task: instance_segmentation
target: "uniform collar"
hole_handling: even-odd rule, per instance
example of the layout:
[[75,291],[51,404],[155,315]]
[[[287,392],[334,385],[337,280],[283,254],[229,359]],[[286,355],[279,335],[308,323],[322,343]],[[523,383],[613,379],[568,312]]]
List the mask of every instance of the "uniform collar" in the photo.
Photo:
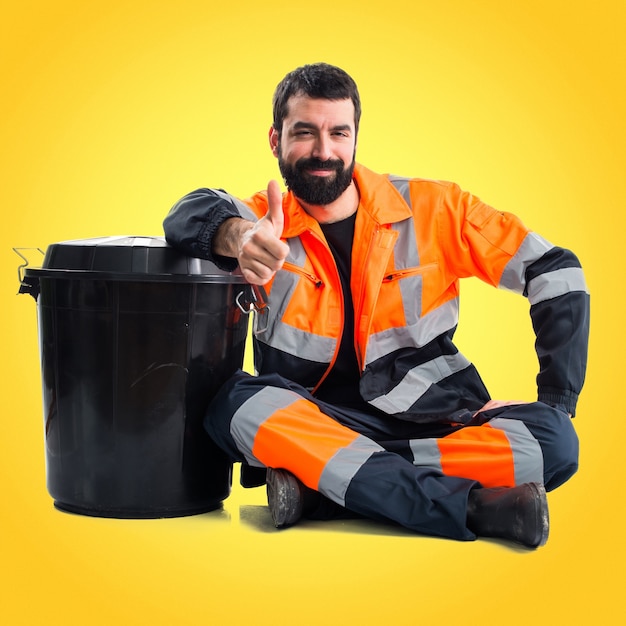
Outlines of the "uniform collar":
[[[411,217],[411,212],[399,193],[389,180],[388,176],[378,174],[357,163],[355,166],[353,178],[359,190],[360,198],[358,211],[364,211],[378,224],[394,223]],[[319,230],[319,226],[316,220],[309,216],[296,199],[292,192],[287,192],[283,198],[283,207],[285,218],[283,237],[288,238],[297,236],[309,229]]]

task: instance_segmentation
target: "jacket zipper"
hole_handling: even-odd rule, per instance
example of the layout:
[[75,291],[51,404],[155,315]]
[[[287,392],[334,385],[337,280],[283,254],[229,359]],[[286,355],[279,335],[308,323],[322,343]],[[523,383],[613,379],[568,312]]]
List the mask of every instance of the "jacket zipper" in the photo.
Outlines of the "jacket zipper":
[[323,281],[313,274],[307,272],[300,267],[296,265],[289,262],[284,262],[282,269],[286,270],[299,275],[314,283],[316,288],[320,288],[324,286]]
[[435,262],[431,262],[426,264],[415,267],[398,270],[386,275],[383,279],[383,282],[391,282],[395,280],[399,280],[407,277],[421,274],[427,270],[433,268],[437,267],[438,264]]

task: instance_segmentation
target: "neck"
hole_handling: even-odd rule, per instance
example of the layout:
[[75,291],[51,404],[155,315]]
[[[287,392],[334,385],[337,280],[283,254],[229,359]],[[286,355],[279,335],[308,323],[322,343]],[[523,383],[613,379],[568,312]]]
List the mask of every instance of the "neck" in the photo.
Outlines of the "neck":
[[298,201],[305,211],[319,223],[324,224],[332,223],[340,221],[349,217],[355,213],[359,204],[359,194],[354,179],[348,188],[332,203],[325,205],[313,205],[304,202],[298,198]]

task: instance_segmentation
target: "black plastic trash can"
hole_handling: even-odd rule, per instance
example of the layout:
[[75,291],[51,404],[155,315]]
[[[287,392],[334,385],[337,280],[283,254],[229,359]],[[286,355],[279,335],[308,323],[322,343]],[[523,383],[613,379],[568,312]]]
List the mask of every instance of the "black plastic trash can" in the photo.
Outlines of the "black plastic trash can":
[[242,365],[248,321],[235,300],[250,288],[240,274],[224,272],[208,261],[187,257],[157,237],[113,237],[63,242],[48,246],[41,268],[25,268],[20,292],[31,293],[37,301],[43,388],[47,488],[58,509],[87,515],[124,518],[176,517],[215,510],[230,493],[232,465],[203,430],[202,423],[207,404],[227,378]]

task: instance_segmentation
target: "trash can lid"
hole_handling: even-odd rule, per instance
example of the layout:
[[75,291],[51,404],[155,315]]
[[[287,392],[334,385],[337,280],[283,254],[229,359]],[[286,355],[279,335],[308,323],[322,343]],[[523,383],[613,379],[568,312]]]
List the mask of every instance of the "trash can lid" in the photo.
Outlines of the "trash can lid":
[[169,245],[163,237],[143,236],[113,236],[107,237],[67,241],[51,244],[47,249],[41,268],[26,268],[25,276],[64,278],[86,278],[120,280],[180,282],[232,283],[246,283],[239,270],[229,272],[222,270],[210,261],[185,255],[182,251]]

